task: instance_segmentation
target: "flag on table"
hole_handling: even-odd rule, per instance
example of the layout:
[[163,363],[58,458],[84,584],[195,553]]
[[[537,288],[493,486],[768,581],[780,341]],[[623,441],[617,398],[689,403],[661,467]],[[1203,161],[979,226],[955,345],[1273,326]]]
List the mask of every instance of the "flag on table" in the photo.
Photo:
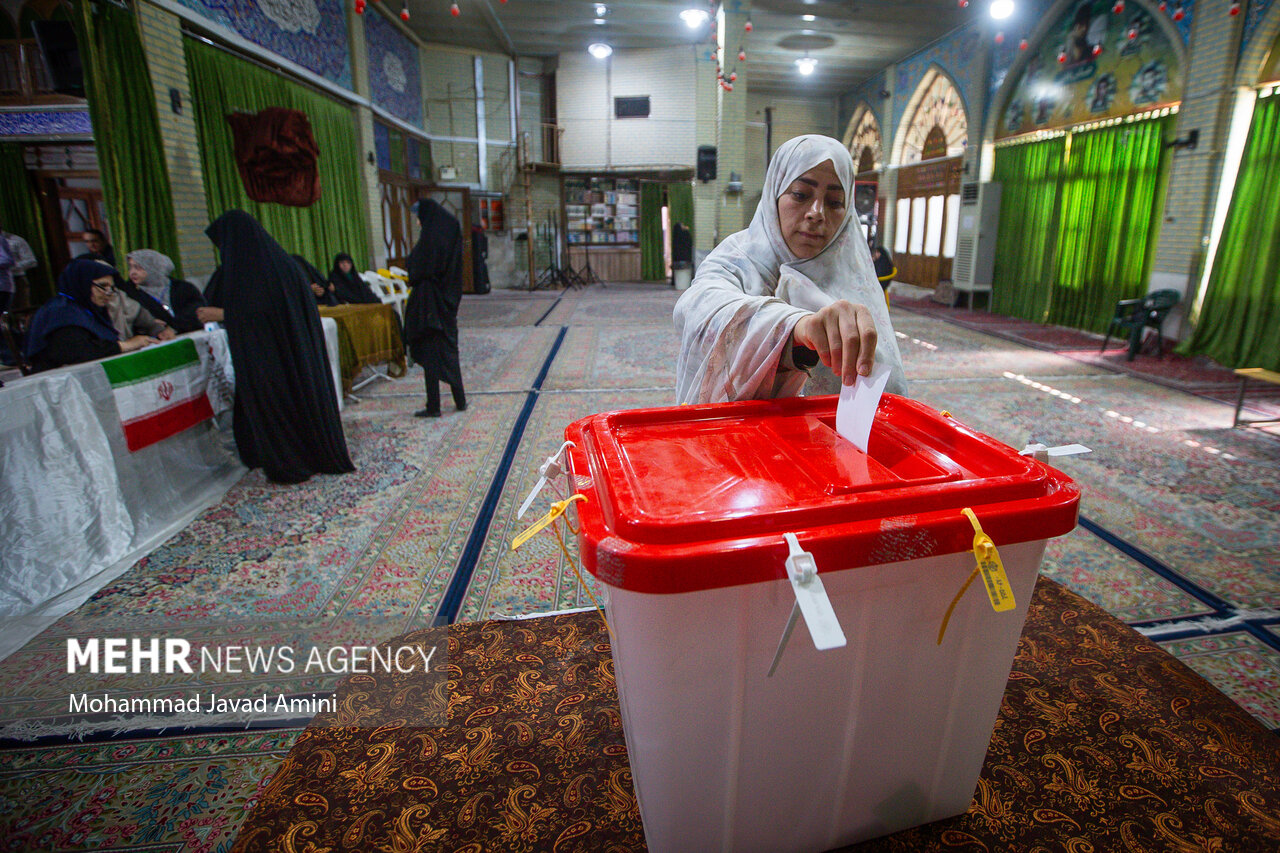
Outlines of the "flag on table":
[[103,362],[103,368],[111,385],[128,447],[131,452],[144,448],[212,417],[213,411],[206,393],[207,374],[192,339],[181,339],[168,344],[149,348]]

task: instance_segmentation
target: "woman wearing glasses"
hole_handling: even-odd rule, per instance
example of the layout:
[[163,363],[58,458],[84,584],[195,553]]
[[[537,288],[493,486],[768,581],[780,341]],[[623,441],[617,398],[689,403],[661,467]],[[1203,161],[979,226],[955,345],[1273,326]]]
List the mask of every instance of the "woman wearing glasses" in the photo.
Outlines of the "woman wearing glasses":
[[156,342],[156,338],[143,334],[137,334],[123,339],[113,323],[109,309],[115,298],[114,271],[96,260],[80,259],[71,262],[59,277],[59,292],[35,313],[31,321],[26,341],[25,352],[34,369],[38,371],[134,351]]

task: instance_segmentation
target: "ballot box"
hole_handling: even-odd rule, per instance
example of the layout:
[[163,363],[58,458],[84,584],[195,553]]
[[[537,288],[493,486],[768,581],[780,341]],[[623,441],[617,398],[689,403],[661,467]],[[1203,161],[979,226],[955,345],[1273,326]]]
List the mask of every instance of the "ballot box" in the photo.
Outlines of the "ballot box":
[[576,502],[581,561],[604,587],[625,737],[647,841],[652,851],[820,851],[961,813],[971,803],[1047,540],[1070,532],[1076,522],[1080,490],[1066,475],[915,401],[887,394],[881,400],[865,453],[835,432],[835,396],[611,412],[570,424],[569,478],[586,500]]

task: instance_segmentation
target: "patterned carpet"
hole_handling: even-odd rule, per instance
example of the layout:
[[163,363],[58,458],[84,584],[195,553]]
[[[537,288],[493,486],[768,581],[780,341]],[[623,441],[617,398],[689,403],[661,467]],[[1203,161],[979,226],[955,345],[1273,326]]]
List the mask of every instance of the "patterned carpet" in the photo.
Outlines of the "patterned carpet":
[[[434,421],[410,416],[422,403],[420,370],[399,381],[369,384],[342,415],[358,472],[282,489],[252,473],[198,520],[0,666],[0,724],[6,737],[49,735],[35,746],[10,740],[0,759],[0,850],[224,850],[304,720],[290,719],[279,732],[233,733],[158,728],[156,719],[68,718],[65,637],[172,633],[211,644],[369,643],[434,625],[581,607],[591,602],[552,538],[543,533],[513,554],[509,540],[548,505],[545,494],[523,523],[513,517],[545,458],[559,446],[566,423],[591,412],[671,403],[675,341],[670,319],[676,293],[662,285],[631,285],[560,293],[504,293],[465,298],[459,324],[470,407]],[[1009,444],[1082,442],[1095,452],[1058,461],[1083,486],[1082,527],[1050,544],[1042,572],[1143,631],[1213,683],[1268,727],[1280,727],[1280,440],[1260,430],[1229,430],[1231,406],[1044,348],[1035,348],[896,306],[893,311],[912,395]],[[257,678],[225,676],[219,688],[303,694],[330,691],[341,675],[298,675]],[[201,686],[180,673],[130,685],[120,676],[104,676],[100,688],[171,696]]]

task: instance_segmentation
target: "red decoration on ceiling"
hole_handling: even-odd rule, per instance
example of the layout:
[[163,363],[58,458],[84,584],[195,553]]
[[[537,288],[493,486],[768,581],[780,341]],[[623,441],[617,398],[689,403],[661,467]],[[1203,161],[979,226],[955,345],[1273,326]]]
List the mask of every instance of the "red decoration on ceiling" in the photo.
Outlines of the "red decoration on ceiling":
[[1024,51],[1028,49],[1028,40],[1024,37],[1019,41],[1018,49]]
[[1132,41],[1136,39],[1139,33],[1138,29],[1139,28],[1135,25],[1129,27],[1126,34],[1128,39]]
[[1158,5],[1158,10],[1161,12],[1166,12],[1168,7],[1167,0],[1162,0]]
[[401,20],[407,22],[410,18],[410,13],[406,4],[406,6],[402,8],[400,15]]
[[1002,31],[996,33],[994,39],[996,44],[1002,44],[1004,40],[1004,35]]
[[751,32],[753,29],[753,24],[749,18],[744,25],[744,30],[747,32]]
[[1057,59],[1058,63],[1065,63],[1067,57],[1065,49],[1060,49]]
[[1096,57],[1102,53],[1103,47],[1101,43],[1097,43],[1092,46],[1092,55]]
[[959,8],[967,8],[969,5],[969,0],[958,0],[958,4]]
[[1240,2],[1232,2],[1229,8],[1229,15],[1234,17],[1239,15],[1241,10],[1241,6]]
[[1112,8],[1113,13],[1118,15],[1124,13],[1125,5],[1123,0],[1117,0]]
[[365,0],[355,0],[354,7],[355,12],[359,15],[363,15],[365,10],[366,6]]
[[456,2],[451,4],[450,9],[450,14],[455,17],[458,17],[460,14],[460,10],[458,5]]
[[738,57],[738,61],[746,61],[746,55],[745,50],[739,50]]
[[1185,16],[1185,12],[1182,6],[1180,4],[1176,6],[1172,17],[1174,21],[1181,21]]

